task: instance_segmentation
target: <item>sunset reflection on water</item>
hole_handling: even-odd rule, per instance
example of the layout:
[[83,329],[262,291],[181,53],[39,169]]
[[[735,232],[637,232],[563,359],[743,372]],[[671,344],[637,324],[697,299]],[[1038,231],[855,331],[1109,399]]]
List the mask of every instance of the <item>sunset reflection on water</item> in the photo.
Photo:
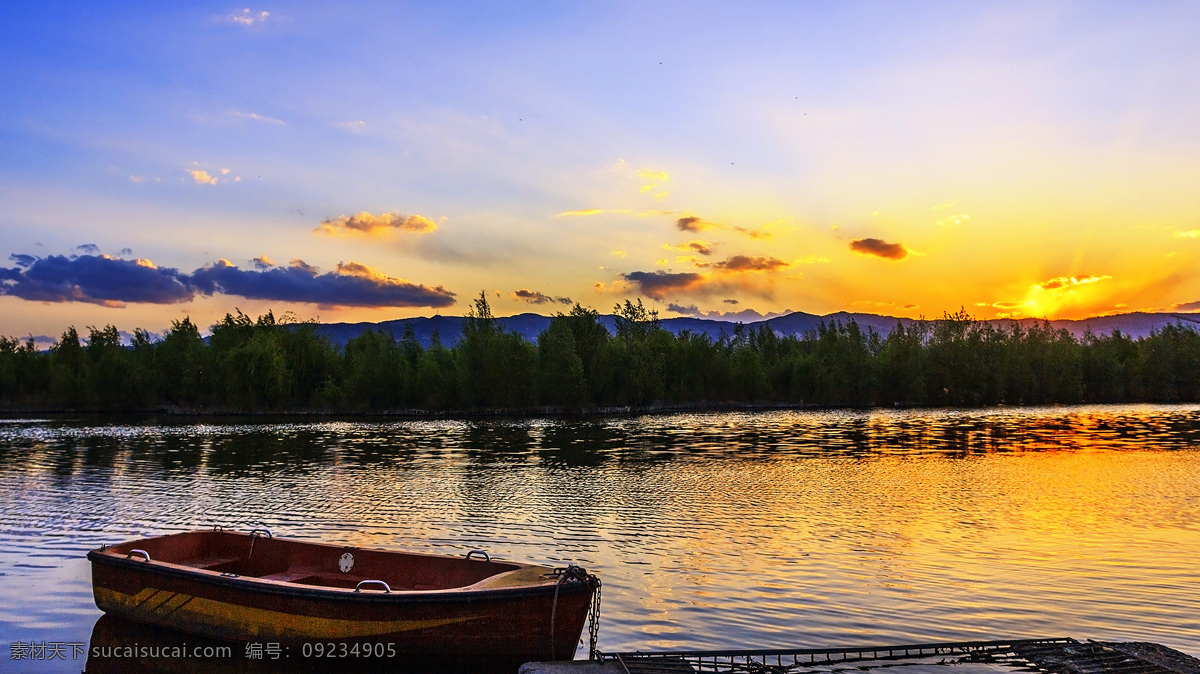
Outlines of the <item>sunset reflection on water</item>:
[[168,420],[33,420],[0,424],[0,540],[0,632],[5,639],[86,640],[96,617],[83,553],[102,543],[220,523],[238,528],[267,525],[275,534],[359,545],[458,554],[480,547],[503,559],[582,564],[605,579],[600,649],[783,647],[1051,636],[1155,641],[1200,655],[1200,603],[1193,560],[1200,556],[1200,410],[1194,405],[946,410],[678,414],[619,418],[183,424]]

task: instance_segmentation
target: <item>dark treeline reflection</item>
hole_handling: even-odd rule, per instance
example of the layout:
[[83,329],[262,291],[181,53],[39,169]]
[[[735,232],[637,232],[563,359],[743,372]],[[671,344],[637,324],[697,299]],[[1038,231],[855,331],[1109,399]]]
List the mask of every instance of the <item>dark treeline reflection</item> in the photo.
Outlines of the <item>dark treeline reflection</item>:
[[496,469],[518,466],[544,470],[699,461],[772,461],[791,457],[968,456],[1001,452],[1174,449],[1200,447],[1200,412],[1191,407],[1093,407],[968,410],[704,412],[633,416],[415,421],[254,424],[159,424],[149,419],[141,423],[18,420],[0,425],[0,471],[31,471],[66,477],[86,472],[104,480],[116,469],[173,480],[193,478],[199,469],[213,475],[233,477],[285,473],[296,476],[323,474],[328,468],[354,466],[385,469],[389,474],[452,465],[468,474],[496,474]]
[[855,324],[829,323],[802,337],[781,337],[766,326],[748,329],[736,325],[731,336],[718,339],[685,331],[675,336],[660,327],[656,314],[628,301],[616,308],[616,335],[607,332],[595,311],[576,305],[568,314],[556,316],[534,344],[498,326],[482,295],[468,316],[459,342],[450,349],[437,339],[425,349],[409,330],[400,337],[370,329],[338,349],[318,333],[313,324],[279,321],[270,312],[254,320],[238,311],[213,326],[207,342],[189,319],[175,322],[162,340],[153,341],[145,330],[135,330],[132,346],[122,346],[116,327],[90,328],[86,341],[71,327],[47,353],[12,338],[0,338],[0,403],[12,409],[134,410],[167,407],[193,411],[252,412],[309,410],[353,413],[398,410],[526,410],[547,406],[571,410],[608,406],[761,402],[833,406],[909,405],[952,406],[1102,402],[1192,402],[1200,400],[1200,332],[1174,324],[1137,340],[1118,332],[1077,338],[1048,324],[995,326],[975,320],[964,312],[893,329],[886,337]]

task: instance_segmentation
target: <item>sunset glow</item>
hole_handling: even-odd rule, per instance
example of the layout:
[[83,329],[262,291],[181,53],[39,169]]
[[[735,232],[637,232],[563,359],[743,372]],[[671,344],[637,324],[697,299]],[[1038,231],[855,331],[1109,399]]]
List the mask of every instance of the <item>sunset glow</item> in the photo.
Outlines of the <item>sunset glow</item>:
[[607,312],[620,300],[641,298],[662,316],[860,311],[916,318],[965,309],[977,317],[1072,318],[1137,311],[1200,310],[1200,63],[1194,54],[1200,9],[1195,3],[927,3],[923,4],[761,3],[744,10],[720,5],[527,5],[487,9],[465,4],[362,3],[337,7],[302,2],[232,9],[222,4],[128,8],[82,3],[57,10],[31,5],[4,8],[0,66],[10,99],[0,112],[0,335],[57,336],[66,326],[105,325],[161,331],[186,315],[205,328],[229,310],[289,312],[330,323],[464,312],[483,289],[498,315],[563,310],[575,302]]

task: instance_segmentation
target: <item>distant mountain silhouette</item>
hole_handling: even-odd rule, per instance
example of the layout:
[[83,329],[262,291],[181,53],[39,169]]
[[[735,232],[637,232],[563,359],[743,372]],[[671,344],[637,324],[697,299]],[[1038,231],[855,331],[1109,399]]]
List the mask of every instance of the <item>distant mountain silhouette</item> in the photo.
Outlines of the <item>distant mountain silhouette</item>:
[[[318,324],[317,331],[327,337],[336,345],[341,346],[370,328],[391,332],[397,340],[403,336],[406,326],[411,326],[417,340],[426,348],[430,347],[435,330],[444,346],[453,346],[459,340],[464,317],[440,316],[399,319],[377,323],[338,323]],[[1133,313],[1074,320],[1053,320],[1049,323],[1055,328],[1065,329],[1080,338],[1090,329],[1095,334],[1107,334],[1119,329],[1122,333],[1135,338],[1144,337],[1166,325],[1179,323],[1200,330],[1200,313]],[[853,320],[864,330],[871,329],[885,336],[898,324],[909,325],[916,320],[865,313],[838,312],[822,316],[803,312],[793,312],[786,315],[745,324],[747,328],[767,324],[780,335],[801,336],[816,329],[821,323],[830,324],[836,321],[845,324]],[[738,324],[726,321],[688,317],[674,317],[661,320],[662,327],[675,335],[686,330],[696,334],[705,334],[716,340],[722,335],[732,336]],[[529,313],[497,318],[499,325],[532,341],[548,327],[552,317]],[[613,315],[601,315],[600,320],[610,332],[615,332],[615,321]],[[1011,324],[1010,319],[991,319],[984,322],[999,326]],[[1021,319],[1016,321],[1026,327],[1043,321],[1039,319]]]

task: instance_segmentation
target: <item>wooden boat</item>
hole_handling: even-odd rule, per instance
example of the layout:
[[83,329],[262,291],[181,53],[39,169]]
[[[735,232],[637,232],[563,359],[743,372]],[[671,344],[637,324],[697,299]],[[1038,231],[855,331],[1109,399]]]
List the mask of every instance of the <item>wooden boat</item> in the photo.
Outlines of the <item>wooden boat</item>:
[[355,657],[356,661],[475,668],[484,661],[493,670],[513,669],[529,660],[572,659],[600,581],[576,565],[562,569],[492,560],[479,550],[462,557],[403,553],[272,538],[267,530],[239,533],[217,529],[141,539],[89,551],[95,602],[103,612],[132,621],[227,641],[274,644],[295,664],[304,659]]

